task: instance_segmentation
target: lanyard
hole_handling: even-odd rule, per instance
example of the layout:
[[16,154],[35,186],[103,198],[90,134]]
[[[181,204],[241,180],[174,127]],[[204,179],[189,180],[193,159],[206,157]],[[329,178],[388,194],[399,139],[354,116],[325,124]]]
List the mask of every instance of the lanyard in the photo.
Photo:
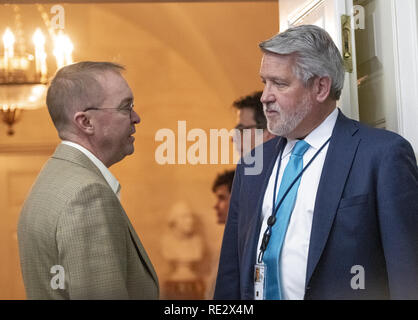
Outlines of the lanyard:
[[276,221],[276,215],[279,208],[290,191],[295,183],[296,183],[306,170],[311,164],[323,149],[330,141],[331,136],[319,149],[308,163],[296,177],[289,186],[284,193],[282,197],[275,207],[276,195],[276,191],[278,179],[284,149],[283,147],[278,157],[278,165],[275,180],[273,198],[272,215],[268,218],[267,223],[267,228],[264,233],[262,241],[260,248],[260,252],[258,258],[258,263],[262,263],[263,256],[269,242],[272,232],[272,228]]

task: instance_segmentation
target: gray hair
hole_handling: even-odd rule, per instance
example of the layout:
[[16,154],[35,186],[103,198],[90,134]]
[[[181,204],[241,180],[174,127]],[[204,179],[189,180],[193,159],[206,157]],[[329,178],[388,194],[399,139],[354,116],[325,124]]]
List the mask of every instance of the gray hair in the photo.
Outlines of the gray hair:
[[99,75],[109,71],[119,73],[125,68],[119,64],[108,62],[95,62],[85,61],[66,66],[57,71],[48,89],[46,102],[50,116],[58,132],[61,136],[63,130],[65,130],[69,122],[69,118],[77,111],[80,111],[90,107],[99,106],[103,101],[103,89],[97,77]]
[[330,97],[336,100],[340,98],[344,83],[345,72],[341,55],[338,49],[329,34],[323,29],[313,25],[303,25],[290,28],[282,33],[276,35],[270,39],[262,42],[259,45],[264,52],[274,53],[282,55],[287,55],[296,54],[295,75],[307,86],[310,79],[316,76],[323,77],[329,77],[332,82],[331,86]]

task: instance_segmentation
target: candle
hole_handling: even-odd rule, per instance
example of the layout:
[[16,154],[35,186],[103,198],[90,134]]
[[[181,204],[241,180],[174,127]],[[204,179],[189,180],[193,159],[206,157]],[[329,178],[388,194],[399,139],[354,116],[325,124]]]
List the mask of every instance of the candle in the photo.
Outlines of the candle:
[[46,78],[47,74],[46,61],[45,42],[45,38],[40,29],[37,29],[34,34],[32,39],[35,47],[35,58],[36,70],[37,78],[40,78],[40,81],[43,82],[47,80]]
[[14,48],[15,38],[13,34],[9,28],[6,28],[6,30],[3,36],[4,54],[4,67],[6,74],[6,78],[8,77],[9,71],[9,63],[13,57],[14,55]]
[[69,37],[65,35],[65,46],[64,50],[65,54],[65,64],[68,65],[73,63],[72,56],[73,48],[74,48],[72,43]]
[[53,53],[56,59],[57,67],[58,69],[63,67],[64,65],[64,61],[63,42],[63,37],[62,33],[59,33],[58,35],[54,37],[54,46]]
[[72,57],[73,45],[69,37],[61,32],[54,38],[54,50],[53,52],[56,58],[57,65],[58,69],[73,62]]

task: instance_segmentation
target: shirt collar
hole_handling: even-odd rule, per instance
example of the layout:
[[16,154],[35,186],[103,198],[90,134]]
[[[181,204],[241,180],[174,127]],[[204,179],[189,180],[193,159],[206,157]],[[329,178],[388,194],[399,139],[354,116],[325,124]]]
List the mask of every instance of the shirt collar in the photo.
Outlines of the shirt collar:
[[119,197],[120,185],[118,181],[104,164],[92,153],[88,150],[82,146],[76,143],[69,141],[62,141],[61,143],[75,148],[77,149],[87,156],[96,166],[99,169],[106,181],[109,185],[115,194]]
[[[331,137],[338,115],[338,110],[336,107],[333,112],[317,127],[306,137],[305,137],[304,141],[308,143],[313,149],[317,150]],[[292,140],[289,139],[284,149],[282,159],[286,157],[292,150],[297,141],[296,139]]]

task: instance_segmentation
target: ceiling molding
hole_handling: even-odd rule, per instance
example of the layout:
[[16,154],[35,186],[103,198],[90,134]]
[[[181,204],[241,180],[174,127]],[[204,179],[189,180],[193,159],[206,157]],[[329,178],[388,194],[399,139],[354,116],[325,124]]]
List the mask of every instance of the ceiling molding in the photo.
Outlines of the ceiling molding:
[[0,143],[0,156],[7,154],[7,155],[16,154],[22,155],[23,154],[28,154],[32,155],[37,154],[45,154],[49,155],[53,154],[53,153],[56,148],[58,143]]
[[260,0],[262,1],[254,0],[117,0],[119,1],[113,0],[91,0],[87,1],[73,0],[13,0],[0,0],[0,4],[36,4],[40,3],[49,4],[58,4],[67,3],[71,4],[72,3],[76,4],[105,3],[154,3],[183,3],[194,2],[192,3],[201,2],[220,2],[224,3],[233,2],[275,2],[279,0]]

